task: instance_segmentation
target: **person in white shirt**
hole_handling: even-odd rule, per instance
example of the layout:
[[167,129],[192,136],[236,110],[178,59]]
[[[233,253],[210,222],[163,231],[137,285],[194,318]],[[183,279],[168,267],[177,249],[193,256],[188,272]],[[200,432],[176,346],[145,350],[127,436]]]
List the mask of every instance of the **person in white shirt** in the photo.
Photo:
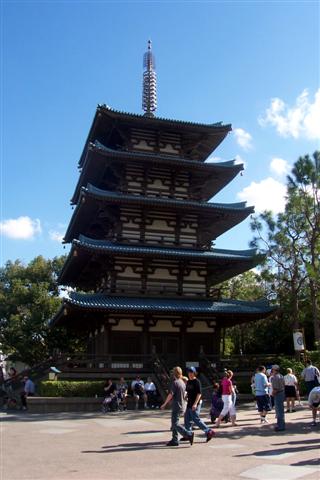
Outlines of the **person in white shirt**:
[[317,367],[313,366],[311,361],[307,359],[306,364],[306,366],[303,371],[302,370],[301,376],[304,380],[306,385],[308,395],[314,387],[319,386],[320,373]]
[[311,425],[316,427],[316,421],[317,411],[320,410],[320,386],[317,386],[312,389],[308,397],[308,402],[309,406],[312,410],[313,421]]
[[135,380],[133,380],[131,384],[131,388],[133,396],[135,399],[135,409],[137,410],[139,407],[139,402],[140,398],[144,398],[144,407],[147,408],[146,398],[143,379],[141,379],[139,375],[137,375]]
[[287,373],[284,377],[285,387],[285,394],[287,405],[287,409],[286,413],[289,413],[297,411],[294,409],[297,396],[296,392],[298,387],[298,382],[296,377],[293,373],[291,368],[287,368]]
[[156,404],[156,396],[157,390],[155,385],[151,377],[148,377],[146,382],[144,386],[145,390],[145,402],[147,405],[147,407],[155,408]]

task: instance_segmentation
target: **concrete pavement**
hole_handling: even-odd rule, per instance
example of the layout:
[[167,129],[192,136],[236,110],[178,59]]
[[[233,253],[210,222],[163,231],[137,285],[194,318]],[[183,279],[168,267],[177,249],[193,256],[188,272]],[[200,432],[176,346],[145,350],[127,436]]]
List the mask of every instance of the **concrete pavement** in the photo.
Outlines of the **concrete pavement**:
[[[19,413],[15,414],[1,413],[1,480],[137,480],[171,480],[182,479],[186,480],[225,479],[286,480],[320,480],[320,424],[311,428],[311,413],[307,407],[299,409],[296,413],[286,414],[287,430],[278,434],[273,431],[275,421],[273,412],[269,415],[270,425],[261,426],[253,403],[238,407],[237,427],[222,425],[214,439],[207,443],[202,432],[196,429],[194,445],[182,444],[178,447],[166,447],[166,443],[170,438],[170,411],[133,411],[109,414],[89,413],[39,414]],[[208,419],[205,409],[202,418]]]

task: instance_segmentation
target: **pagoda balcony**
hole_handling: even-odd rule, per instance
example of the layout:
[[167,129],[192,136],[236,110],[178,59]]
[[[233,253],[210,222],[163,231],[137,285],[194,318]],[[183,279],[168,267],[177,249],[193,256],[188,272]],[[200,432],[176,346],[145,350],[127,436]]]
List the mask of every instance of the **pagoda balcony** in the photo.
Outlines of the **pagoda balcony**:
[[[190,238],[190,228],[193,230],[193,244],[185,245],[194,247],[198,245],[209,246],[211,241],[242,221],[254,211],[254,207],[247,207],[245,202],[226,204],[176,200],[163,198],[156,198],[139,195],[128,195],[102,190],[88,184],[87,188],[82,188],[80,197],[65,236],[64,241],[68,242],[82,234],[96,238],[110,238],[110,233],[123,235],[139,243],[144,243],[149,234],[161,234],[165,238],[169,236],[169,232],[160,230],[151,226],[148,235],[143,234],[148,225],[158,219],[162,222],[171,222],[172,238],[171,242],[173,246],[182,230],[181,223],[186,222],[191,225],[185,236]],[[129,231],[121,230],[121,219],[129,215],[130,225]]]
[[154,191],[155,194],[160,194],[161,190],[153,188],[150,184],[152,178],[161,179],[169,185],[167,196],[175,197],[175,185],[179,176],[187,175],[189,185],[188,194],[190,199],[208,200],[215,195],[231,181],[235,178],[238,173],[243,170],[243,164],[238,163],[234,160],[222,162],[203,162],[165,155],[156,155],[151,153],[133,152],[111,149],[96,141],[89,146],[77,185],[71,201],[72,204],[76,204],[80,194],[81,187],[90,183],[102,189],[116,191],[124,193],[130,193],[127,183],[128,176],[133,172],[140,178],[140,192],[144,194]]

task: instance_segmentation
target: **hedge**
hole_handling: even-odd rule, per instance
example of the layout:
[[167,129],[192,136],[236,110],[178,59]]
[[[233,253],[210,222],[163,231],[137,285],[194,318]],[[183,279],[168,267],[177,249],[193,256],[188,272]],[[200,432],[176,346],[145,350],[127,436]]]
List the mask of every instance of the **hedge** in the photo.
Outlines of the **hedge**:
[[38,395],[45,397],[96,397],[94,395],[103,396],[105,381],[41,381],[38,386]]

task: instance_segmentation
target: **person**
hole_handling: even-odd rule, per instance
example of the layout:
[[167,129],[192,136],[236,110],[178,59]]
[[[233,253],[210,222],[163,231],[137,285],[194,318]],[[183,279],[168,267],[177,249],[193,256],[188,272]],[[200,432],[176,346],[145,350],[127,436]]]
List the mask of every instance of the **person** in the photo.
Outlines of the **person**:
[[308,404],[309,406],[312,410],[312,414],[313,420],[311,425],[316,427],[316,421],[317,411],[320,410],[320,386],[317,386],[313,388],[309,394],[308,399]]
[[181,367],[177,366],[173,368],[173,381],[170,387],[170,390],[164,402],[160,407],[162,410],[172,401],[171,424],[172,438],[167,444],[168,447],[179,446],[178,434],[182,435],[182,437],[188,439],[191,445],[193,445],[194,437],[194,433],[187,430],[186,428],[179,424],[179,418],[184,414],[186,406],[185,394],[186,392],[186,385],[182,378],[182,371]]
[[223,401],[221,397],[221,391],[219,383],[214,382],[213,385],[213,392],[211,404],[210,414],[211,422],[215,423],[217,418],[218,418],[223,408]]
[[297,411],[294,409],[295,405],[295,401],[297,397],[296,390],[297,392],[298,384],[297,379],[295,375],[293,373],[291,368],[287,368],[287,373],[284,377],[285,389],[285,395],[287,404],[287,408],[286,413],[289,413]]
[[135,379],[135,380],[132,381],[131,386],[132,391],[135,401],[135,409],[137,410],[139,407],[139,401],[142,397],[143,398],[144,402],[144,407],[147,408],[147,404],[146,399],[144,388],[144,383],[140,376],[138,374]]
[[255,375],[254,379],[256,396],[256,400],[259,414],[260,414],[260,420],[261,424],[269,423],[266,417],[271,408],[270,405],[270,398],[268,392],[269,383],[266,374],[266,370],[265,366],[259,366]]
[[157,401],[157,390],[155,385],[150,376],[147,379],[147,381],[144,386],[144,392],[145,390],[144,399],[145,403],[148,407],[155,408]]
[[116,388],[116,393],[118,401],[118,407],[124,409],[122,410],[126,410],[127,408],[128,384],[125,381],[124,377],[119,378],[119,383],[117,383]]
[[304,369],[301,374],[301,376],[305,382],[308,396],[314,387],[318,386],[319,384],[320,373],[317,367],[313,366],[311,360],[306,360],[306,365]]
[[216,427],[219,428],[222,420],[228,414],[230,414],[231,421],[233,426],[237,426],[236,421],[236,411],[235,406],[232,401],[232,396],[234,393],[232,382],[233,373],[231,370],[227,370],[224,377],[221,382],[222,392],[222,398],[224,406],[218,418],[217,422]]
[[117,405],[116,386],[114,382],[113,382],[111,378],[108,378],[104,387],[105,397],[104,402],[103,400],[102,408],[104,412],[117,410]]
[[24,376],[23,380],[24,384],[24,388],[22,393],[21,394],[20,398],[21,398],[22,409],[25,410],[27,409],[27,397],[29,397],[34,396],[35,392],[35,385],[31,379],[27,376]]
[[273,376],[272,372],[272,368],[268,368],[266,371],[267,378],[269,383],[268,392],[270,400],[270,409],[272,410],[274,407],[274,398],[272,395],[272,380]]
[[196,376],[196,367],[192,366],[187,369],[188,376],[188,380],[186,385],[187,399],[187,405],[184,417],[184,424],[189,436],[192,431],[192,422],[196,425],[202,430],[203,430],[206,436],[206,441],[208,442],[212,439],[214,435],[214,431],[210,428],[200,419],[198,411],[199,403],[201,399],[202,393],[201,388],[201,384],[199,380]]
[[280,373],[280,369],[279,365],[272,365],[272,372],[273,376],[271,381],[272,385],[272,394],[274,398],[275,411],[277,420],[277,426],[273,429],[278,432],[285,430],[285,419],[284,408],[285,390],[284,377]]

